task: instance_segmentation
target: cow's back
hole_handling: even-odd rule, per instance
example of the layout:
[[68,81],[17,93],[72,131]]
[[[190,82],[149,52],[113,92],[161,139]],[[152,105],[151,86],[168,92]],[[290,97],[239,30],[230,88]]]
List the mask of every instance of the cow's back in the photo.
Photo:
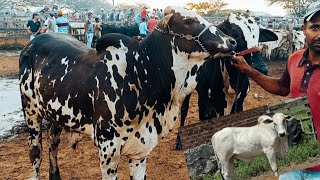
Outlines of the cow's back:
[[33,109],[39,112],[42,118],[55,122],[59,126],[72,130],[83,132],[88,134],[92,134],[92,127],[94,112],[104,108],[105,113],[104,116],[110,116],[110,112],[107,111],[108,107],[104,103],[95,109],[94,104],[100,102],[94,102],[94,98],[98,101],[102,101],[100,90],[105,91],[107,95],[114,96],[114,91],[111,87],[112,77],[106,64],[106,59],[104,60],[104,54],[98,54],[95,50],[87,48],[83,43],[68,35],[60,34],[43,34],[32,41],[24,48],[20,56],[20,65],[21,91],[23,95],[28,96],[26,99],[31,101],[34,105],[30,105],[38,108]]

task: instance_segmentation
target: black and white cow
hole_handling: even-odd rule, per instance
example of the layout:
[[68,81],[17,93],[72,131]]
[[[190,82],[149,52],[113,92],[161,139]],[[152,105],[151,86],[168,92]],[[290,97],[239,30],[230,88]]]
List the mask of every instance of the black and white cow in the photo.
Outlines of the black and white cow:
[[[249,91],[250,86],[248,77],[232,66],[230,60],[223,60],[219,61],[208,61],[199,69],[198,82],[196,89],[198,93],[199,119],[201,120],[205,120],[231,113],[243,111],[243,103]],[[245,14],[235,13],[231,13],[226,19],[225,21],[217,26],[221,31],[228,35],[233,37],[237,42],[236,52],[240,52],[244,54],[244,57],[250,66],[267,75],[268,69],[267,65],[263,61],[261,54],[258,48],[258,42],[272,41],[277,40],[276,34],[266,29],[261,29],[255,21],[254,18]],[[188,95],[183,103],[181,113],[181,121],[180,126],[184,126],[186,116],[188,111],[190,95]],[[182,148],[179,135],[178,134],[176,146],[176,150]],[[231,96],[228,92],[229,85],[235,92],[235,97]],[[245,52],[252,48],[252,51]]]
[[172,130],[179,116],[181,105],[186,95],[190,94],[196,87],[198,70],[209,57],[219,52],[226,53],[231,52],[236,45],[236,41],[223,33],[200,16],[192,11],[177,7],[169,7],[165,9],[167,14],[159,23],[155,31],[139,42],[121,34],[109,34],[101,38],[98,42],[95,50],[87,48],[84,44],[69,35],[57,34],[44,34],[37,37],[24,48],[20,56],[20,84],[22,103],[24,114],[29,130],[30,159],[32,163],[34,172],[34,178],[39,180],[41,157],[41,142],[42,138],[41,125],[43,119],[49,120],[52,124],[48,132],[48,141],[50,162],[49,175],[50,179],[61,179],[57,161],[57,152],[62,128],[75,134],[77,138],[79,133],[91,136],[99,152],[100,165],[103,179],[117,179],[118,166],[121,154],[127,156],[130,162],[130,179],[146,179],[146,157],[158,143],[158,138],[165,136]]

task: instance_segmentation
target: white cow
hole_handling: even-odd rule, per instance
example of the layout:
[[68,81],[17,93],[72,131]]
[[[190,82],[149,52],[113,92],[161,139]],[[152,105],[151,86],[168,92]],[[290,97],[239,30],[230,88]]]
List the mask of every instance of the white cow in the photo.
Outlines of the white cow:
[[305,45],[306,39],[304,34],[303,31],[297,31],[293,30],[292,33],[292,52],[293,52],[303,49]]
[[287,30],[282,29],[278,29],[273,31],[278,37],[278,40],[276,41],[271,41],[259,43],[259,46],[262,51],[265,55],[265,58],[268,60],[270,60],[272,52],[272,50],[279,48],[286,42],[288,41],[288,37],[289,33]]
[[212,138],[212,143],[214,151],[218,161],[218,164],[221,169],[221,173],[225,180],[235,179],[233,168],[233,164],[235,159],[239,159],[244,161],[247,163],[251,162],[255,157],[261,154],[266,154],[272,169],[277,177],[277,169],[276,159],[281,158],[285,156],[288,150],[287,124],[286,122],[287,116],[282,113],[277,113],[272,117],[265,115],[258,117],[258,124],[254,126],[250,127],[227,127],[215,133]]

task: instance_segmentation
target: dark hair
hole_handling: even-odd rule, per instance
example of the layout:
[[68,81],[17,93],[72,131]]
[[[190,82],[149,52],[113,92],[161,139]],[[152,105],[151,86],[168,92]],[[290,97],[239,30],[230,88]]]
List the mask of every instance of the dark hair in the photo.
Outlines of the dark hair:
[[95,18],[95,21],[98,22],[99,22],[99,18]]
[[144,18],[140,19],[143,21],[146,21],[146,19]]
[[37,13],[33,13],[32,18],[33,20],[34,17],[40,15]]

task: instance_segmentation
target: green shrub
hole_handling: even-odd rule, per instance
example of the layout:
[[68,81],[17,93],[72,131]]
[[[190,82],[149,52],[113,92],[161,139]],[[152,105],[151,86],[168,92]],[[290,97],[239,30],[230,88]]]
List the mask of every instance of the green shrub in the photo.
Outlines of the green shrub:
[[20,50],[24,48],[24,45],[17,43],[10,44],[6,43],[1,45],[0,46],[0,50]]

